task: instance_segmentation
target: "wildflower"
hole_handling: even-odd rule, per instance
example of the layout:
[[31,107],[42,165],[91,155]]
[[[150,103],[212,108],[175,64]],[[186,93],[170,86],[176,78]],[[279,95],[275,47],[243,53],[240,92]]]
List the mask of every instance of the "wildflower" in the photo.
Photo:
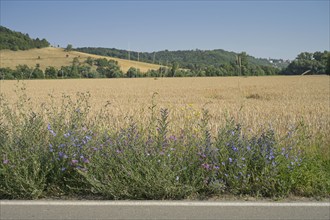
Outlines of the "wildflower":
[[176,176],[176,181],[179,181],[179,176]]
[[67,169],[64,167],[62,167],[61,170],[63,172]]
[[74,159],[72,160],[71,161],[72,164],[77,164],[78,162],[78,160]]
[[61,159],[64,155],[64,153],[63,152],[59,152],[58,154]]
[[239,149],[234,146],[232,146],[232,150],[235,152],[239,151],[237,150]]
[[247,146],[247,150],[250,151],[251,149],[251,147],[249,146]]
[[63,137],[67,138],[71,136],[70,132],[69,132],[63,135],[65,136]]
[[178,139],[173,135],[172,134],[169,138],[170,140],[175,141]]
[[274,167],[276,166],[276,162],[274,160],[272,163],[273,168]]
[[51,129],[51,125],[49,123],[47,127],[47,128],[52,135],[55,136],[56,136],[56,133]]
[[217,170],[221,167],[218,166],[216,165],[215,164],[213,168]]
[[158,154],[162,155],[166,154],[162,151]]
[[206,163],[202,164],[202,167],[207,170],[211,169],[210,168],[210,165]]
[[206,158],[206,155],[203,153],[202,153],[198,152],[200,153],[196,153],[203,158]]
[[225,166],[225,162],[220,163],[224,166]]
[[3,164],[8,164],[9,162],[9,160],[8,159],[4,159],[3,162]]
[[245,159],[246,158],[242,157],[242,161],[245,161]]
[[232,158],[229,158],[229,162],[232,163]]
[[89,159],[85,158],[83,160],[84,163],[90,163]]

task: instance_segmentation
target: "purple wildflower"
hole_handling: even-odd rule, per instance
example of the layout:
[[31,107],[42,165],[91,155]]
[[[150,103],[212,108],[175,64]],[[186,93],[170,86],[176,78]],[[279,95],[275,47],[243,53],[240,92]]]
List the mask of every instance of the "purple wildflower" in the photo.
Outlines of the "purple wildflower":
[[3,162],[3,164],[8,164],[9,162],[9,160],[8,159],[4,159]]
[[225,162],[220,163],[224,166],[225,166]]
[[89,159],[85,158],[83,160],[84,163],[90,163]]
[[221,167],[218,166],[216,165],[215,164],[213,168],[217,170]]
[[58,154],[61,159],[64,155],[64,153],[63,152],[59,152]]
[[202,164],[202,167],[207,170],[211,169],[210,168],[210,165],[206,163]]
[[71,136],[70,132],[69,132],[63,135],[65,136],[63,137],[67,138]]
[[74,159],[72,160],[71,161],[72,164],[77,164],[78,162],[78,160]]
[[63,172],[67,169],[64,167],[62,167],[61,170]]
[[169,137],[170,140],[175,141],[177,140],[176,136],[172,135]]
[[232,163],[232,158],[229,158],[229,162]]
[[52,135],[55,136],[56,136],[56,133],[51,129],[51,125],[49,123],[47,127],[47,128]]

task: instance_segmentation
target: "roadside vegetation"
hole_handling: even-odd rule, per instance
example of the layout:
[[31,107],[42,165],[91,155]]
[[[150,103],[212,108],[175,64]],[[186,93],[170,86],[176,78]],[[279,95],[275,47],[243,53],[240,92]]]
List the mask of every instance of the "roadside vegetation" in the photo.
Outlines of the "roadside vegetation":
[[17,101],[12,103],[3,95],[1,96],[0,119],[0,197],[12,199],[32,199],[67,196],[76,197],[94,197],[108,199],[203,199],[215,196],[226,195],[283,198],[291,195],[311,197],[330,197],[330,161],[327,153],[328,147],[320,138],[323,134],[311,133],[303,121],[293,124],[285,134],[281,135],[271,125],[261,128],[259,132],[253,132],[246,129],[249,125],[236,120],[232,115],[226,115],[225,123],[218,123],[215,132],[210,128],[215,125],[208,110],[204,107],[193,114],[187,109],[185,114],[191,117],[184,119],[182,127],[173,127],[171,116],[173,109],[158,107],[153,95],[145,121],[137,117],[124,115],[120,124],[105,105],[95,113],[89,101],[90,93],[78,93],[74,98],[63,94],[60,105],[53,102],[41,104],[41,108],[36,108],[27,95],[25,87],[17,87]]

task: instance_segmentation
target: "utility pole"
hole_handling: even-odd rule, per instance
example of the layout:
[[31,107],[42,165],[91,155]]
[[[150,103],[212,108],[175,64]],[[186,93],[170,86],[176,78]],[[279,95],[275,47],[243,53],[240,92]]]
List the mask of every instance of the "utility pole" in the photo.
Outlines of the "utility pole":
[[153,63],[155,63],[155,53],[154,51],[153,59]]
[[128,60],[130,60],[130,43],[128,41]]
[[138,62],[139,60],[139,52],[137,52],[138,54]]

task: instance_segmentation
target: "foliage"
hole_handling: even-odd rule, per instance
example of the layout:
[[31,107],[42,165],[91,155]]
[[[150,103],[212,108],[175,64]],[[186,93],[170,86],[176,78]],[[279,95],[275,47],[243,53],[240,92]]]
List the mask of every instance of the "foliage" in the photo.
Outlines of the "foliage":
[[[233,52],[229,52],[224,50],[197,50],[173,51],[169,51],[167,50],[150,53],[144,52],[130,52],[130,60],[137,60],[152,63],[156,63],[165,66],[170,67],[170,72],[165,74],[170,77],[176,76],[174,73],[178,67],[189,70],[195,73],[192,75],[218,76],[239,75],[275,75],[278,71],[278,69],[273,67],[269,61],[265,59],[258,59],[248,55],[244,52],[237,54]],[[111,48],[99,48],[86,47],[82,48],[78,48],[75,50],[87,53],[120,58],[123,59],[128,59],[128,51]],[[242,61],[242,74],[237,67],[237,56],[243,57]],[[264,68],[270,70],[265,73],[262,69]]]
[[[94,117],[89,117],[91,107],[88,101],[90,94],[77,93],[77,97],[73,98],[64,95],[60,106],[56,105],[43,106],[42,111],[35,111],[35,106],[31,105],[23,87],[18,89],[19,99],[14,105],[10,105],[5,98],[1,96],[0,121],[0,154],[2,158],[0,165],[0,198],[32,199],[53,196],[99,195],[107,199],[169,199],[206,198],[212,196],[226,194],[268,197],[285,197],[290,195],[309,196],[330,196],[329,159],[314,147],[312,153],[310,147],[303,144],[307,137],[303,127],[297,127],[284,137],[276,138],[275,132],[272,128],[264,129],[260,135],[244,133],[239,124],[229,116],[225,126],[220,126],[214,136],[211,132],[209,122],[210,116],[207,110],[202,110],[202,115],[197,115],[178,133],[171,132],[170,110],[158,108],[156,104],[152,102],[150,121],[140,122],[128,116],[126,123],[115,125],[111,124],[111,115],[106,115],[106,108]],[[160,112],[159,116],[154,114]]]
[[68,44],[66,48],[65,47],[65,51],[69,52],[69,50],[70,52],[73,48],[72,44]]
[[20,32],[11,31],[11,30],[5,27],[1,26],[0,27],[0,50],[4,49],[8,49],[16,51],[19,50],[26,50],[34,48],[40,48],[47,47],[51,44],[45,39],[40,40],[39,38],[33,39],[30,38],[28,34],[24,34]]
[[306,52],[300,53],[294,61],[289,64],[287,68],[282,71],[283,74],[290,75],[299,75],[305,73],[306,71],[310,71],[311,72],[307,74],[330,74],[329,64],[330,62],[330,52],[328,51],[321,52],[317,51],[318,52],[310,53]]

